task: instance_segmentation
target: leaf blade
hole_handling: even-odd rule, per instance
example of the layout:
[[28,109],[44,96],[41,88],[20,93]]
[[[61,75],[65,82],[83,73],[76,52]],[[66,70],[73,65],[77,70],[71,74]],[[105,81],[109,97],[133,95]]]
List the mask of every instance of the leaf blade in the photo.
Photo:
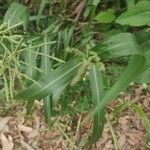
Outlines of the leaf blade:
[[54,94],[56,90],[57,89],[61,86],[65,84],[69,83],[69,82],[76,72],[78,68],[82,63],[79,59],[75,58],[73,58],[66,63],[62,65],[58,68],[56,69],[51,73],[45,76],[36,82],[40,85],[34,84],[33,84],[23,91],[18,94],[15,98],[16,99],[37,99],[42,98],[51,94]]
[[[98,103],[100,103],[101,100],[104,95],[104,88],[103,83],[102,74],[98,66],[99,65],[95,65],[93,63],[90,69],[90,75],[89,73],[91,88],[92,94],[92,98],[93,106],[96,107]],[[100,111],[94,116],[94,119],[93,132],[90,138],[90,143],[92,143],[92,144],[97,142],[101,136],[103,131],[105,120],[105,111],[104,109]]]
[[20,24],[20,26],[23,22],[24,28],[26,31],[27,29],[29,18],[29,11],[28,7],[25,6],[19,3],[15,2],[13,2],[8,9],[5,14],[3,21],[4,23],[8,23],[8,24],[10,27],[16,25],[16,24]]
[[126,12],[122,14],[116,19],[116,23],[118,23],[122,25],[138,26],[149,25],[150,25],[150,1],[146,0],[142,0],[144,1],[140,1],[131,9],[130,9]]
[[127,68],[114,85],[103,98],[101,102],[96,106],[92,112],[86,119],[87,119],[92,116],[96,115],[99,112],[97,111],[103,110],[106,106],[108,104],[114,100],[118,96],[120,92],[124,90],[130,83],[130,82],[134,81],[137,76],[138,73],[138,75],[141,74],[143,72],[145,65],[145,57],[141,55],[134,55],[131,60],[131,62],[128,66]]
[[140,54],[141,53],[139,45],[137,43],[135,38],[133,34],[129,33],[122,33],[115,35],[108,38],[101,43],[97,44],[96,46],[91,49],[96,52],[97,52],[100,57],[105,60],[107,59],[111,59],[127,56],[136,54]]
[[99,22],[100,23],[110,23],[115,19],[114,10],[113,9],[109,9],[105,11],[101,11],[95,18],[95,20]]

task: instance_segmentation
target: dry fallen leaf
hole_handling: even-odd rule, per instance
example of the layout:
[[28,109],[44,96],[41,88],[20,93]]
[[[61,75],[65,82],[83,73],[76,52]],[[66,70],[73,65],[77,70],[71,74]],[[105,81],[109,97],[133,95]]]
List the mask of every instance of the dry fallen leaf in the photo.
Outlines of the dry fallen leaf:
[[126,140],[126,136],[127,135],[124,134],[120,135],[120,136],[118,141],[120,146],[121,147],[125,144]]
[[12,137],[11,137],[9,134],[8,139],[2,132],[0,136],[2,146],[2,150],[13,150],[14,145]]
[[38,116],[36,116],[35,119],[35,127],[33,129],[32,134],[31,132],[28,136],[29,138],[33,138],[37,136],[38,135],[40,130],[39,131],[40,125],[40,120]]
[[8,122],[12,117],[7,117],[3,118],[0,118],[0,131],[4,130],[3,129],[4,127],[5,129],[5,127]]
[[76,15],[75,21],[78,21],[81,14],[85,6],[86,2],[85,0],[82,1],[78,4],[80,5],[78,5],[73,13],[73,14],[77,14]]
[[32,132],[34,130],[32,128],[24,125],[18,125],[19,130],[26,133]]
[[20,140],[20,142],[23,148],[27,149],[28,150],[34,150],[29,144],[22,140]]

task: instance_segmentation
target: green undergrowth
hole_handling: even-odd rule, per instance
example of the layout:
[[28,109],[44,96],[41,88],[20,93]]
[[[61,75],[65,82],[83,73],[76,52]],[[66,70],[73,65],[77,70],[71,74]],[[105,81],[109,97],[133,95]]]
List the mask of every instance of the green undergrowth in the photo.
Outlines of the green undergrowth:
[[[89,119],[93,122],[93,130],[89,137],[88,144],[89,148],[100,139],[105,123],[108,122],[117,150],[116,137],[113,131],[109,117],[107,115],[107,106],[111,104],[113,100],[117,99],[121,92],[125,91],[132,83],[149,85],[150,79],[150,48],[150,1],[144,0],[121,1],[107,0],[67,1],[63,0],[59,1],[48,0],[36,1],[7,0],[0,2],[0,93],[0,97],[7,105],[12,106],[18,101],[22,101],[26,103],[27,113],[31,115],[35,100],[42,101],[45,120],[50,127],[53,123],[51,117],[68,114],[74,116],[83,112],[89,112],[87,117],[82,121],[81,126]],[[141,119],[145,122],[144,126],[149,137],[149,120],[142,108],[135,104],[130,104],[129,107],[135,110],[139,115]]]

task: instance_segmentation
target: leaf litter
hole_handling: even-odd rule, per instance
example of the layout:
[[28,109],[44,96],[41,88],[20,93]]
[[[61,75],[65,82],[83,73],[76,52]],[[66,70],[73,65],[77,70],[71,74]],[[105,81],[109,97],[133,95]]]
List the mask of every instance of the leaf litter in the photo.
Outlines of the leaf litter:
[[[19,107],[15,109],[15,113],[13,112],[5,116],[1,116],[0,121],[0,147],[4,150],[20,150],[24,149],[31,150],[57,150],[86,149],[85,144],[86,140],[88,139],[89,133],[92,127],[91,123],[87,122],[83,127],[79,128],[79,125],[72,125],[71,120],[72,118],[68,115],[56,118],[56,122],[50,129],[46,124],[43,115],[42,108],[40,103],[38,103],[33,112],[32,117],[27,117],[24,113],[24,106],[19,104]],[[143,126],[143,123],[136,113],[129,107],[128,108],[119,113],[115,118],[115,119],[110,119],[113,129],[116,134],[120,149],[123,150],[146,150],[150,149],[146,143],[147,137],[146,132]],[[145,113],[150,117],[150,93],[146,91],[142,86],[133,86],[130,90],[131,92],[121,94],[117,101],[113,102],[108,109],[109,114],[110,118],[111,118],[113,108],[121,103],[119,101],[131,101],[137,104],[142,107]],[[112,137],[109,126],[106,122],[102,138],[96,143],[96,144],[92,146],[92,150],[115,150],[114,144],[114,140]],[[78,116],[77,120],[77,124],[81,122],[85,117],[88,113],[83,113]],[[112,108],[112,110],[109,109]]]

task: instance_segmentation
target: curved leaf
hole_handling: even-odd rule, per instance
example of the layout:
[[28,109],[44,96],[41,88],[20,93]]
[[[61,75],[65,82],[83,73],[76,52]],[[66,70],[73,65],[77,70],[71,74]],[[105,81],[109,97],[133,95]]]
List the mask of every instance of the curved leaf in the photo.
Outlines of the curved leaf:
[[99,56],[105,60],[107,59],[111,59],[121,57],[137,54],[141,53],[140,48],[137,43],[133,34],[129,33],[121,33],[113,36],[112,36],[105,40],[101,43],[100,43],[91,49],[96,52],[97,52]]
[[54,94],[57,89],[58,89],[69,82],[75,74],[78,68],[78,67],[83,63],[78,60],[80,59],[74,58],[73,58],[66,63],[62,65],[51,73],[50,73],[42,78],[38,81],[37,82],[38,84],[35,83],[30,86],[25,90],[21,92],[14,98],[17,99],[26,99],[24,100],[31,99],[40,99],[45,97],[51,94]]

